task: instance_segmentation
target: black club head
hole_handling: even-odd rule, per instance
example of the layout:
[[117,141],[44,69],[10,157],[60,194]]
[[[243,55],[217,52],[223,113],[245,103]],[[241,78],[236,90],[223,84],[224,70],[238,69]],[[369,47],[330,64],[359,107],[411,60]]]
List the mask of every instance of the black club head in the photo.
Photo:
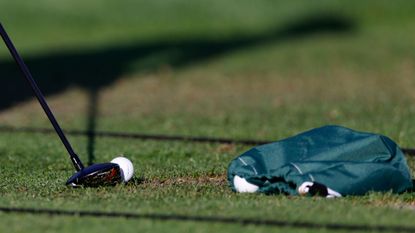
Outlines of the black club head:
[[112,163],[101,163],[99,164],[94,164],[83,169],[79,171],[69,178],[65,184],[74,187],[89,187],[108,186],[112,186],[123,182],[123,178],[122,171],[118,164]]

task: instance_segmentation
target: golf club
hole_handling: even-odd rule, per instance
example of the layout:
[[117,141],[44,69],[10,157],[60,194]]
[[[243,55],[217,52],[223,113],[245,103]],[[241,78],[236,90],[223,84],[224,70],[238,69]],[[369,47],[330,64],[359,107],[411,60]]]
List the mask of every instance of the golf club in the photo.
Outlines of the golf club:
[[[106,185],[113,185],[124,182],[131,178],[132,174],[132,165],[130,161],[124,158],[123,163],[126,160],[130,163],[128,167],[128,171],[124,171],[125,164],[107,163],[94,164],[85,168],[78,155],[74,151],[72,147],[48,105],[43,95],[25,63],[18,53],[1,23],[0,24],[0,34],[11,54],[26,79],[30,85],[41,106],[66,149],[77,172],[73,176],[69,178],[65,185],[76,187],[81,186],[87,186],[94,187]],[[123,174],[128,173],[130,174]]]

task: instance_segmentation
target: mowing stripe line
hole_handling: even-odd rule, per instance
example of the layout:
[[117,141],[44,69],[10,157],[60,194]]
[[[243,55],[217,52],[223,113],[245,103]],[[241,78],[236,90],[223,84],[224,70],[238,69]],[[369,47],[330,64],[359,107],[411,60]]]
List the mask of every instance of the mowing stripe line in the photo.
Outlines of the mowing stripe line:
[[[209,143],[242,144],[249,145],[266,144],[272,141],[261,140],[243,139],[233,139],[225,138],[188,136],[178,135],[151,134],[137,133],[121,132],[99,131],[93,131],[71,130],[64,130],[66,134],[78,136],[84,136],[93,135],[99,137],[131,138],[134,139],[150,140],[169,141],[185,141],[205,143]],[[34,133],[53,134],[56,132],[52,129],[48,128],[20,127],[0,126],[0,131],[5,132],[15,132]]]
[[345,230],[350,231],[371,231],[384,232],[388,231],[393,232],[415,232],[415,227],[376,225],[369,226],[367,225],[330,224],[306,222],[295,222],[275,220],[257,219],[252,219],[236,217],[204,216],[185,215],[167,214],[145,214],[121,212],[84,211],[63,210],[55,209],[42,209],[26,208],[4,207],[0,207],[0,211],[6,213],[38,214],[56,216],[69,216],[92,217],[124,218],[131,219],[143,219],[163,221],[174,221],[216,223],[232,224],[251,225],[261,226],[282,227],[302,228],[309,229]]
[[[247,139],[241,139],[221,138],[213,137],[191,136],[176,135],[154,134],[135,133],[123,132],[97,131],[68,130],[64,130],[66,134],[78,136],[91,136],[104,137],[125,138],[146,140],[167,141],[183,141],[199,143],[217,143],[230,144],[253,145],[257,145],[266,144],[274,141],[263,140]],[[5,132],[17,132],[34,133],[53,134],[56,132],[52,129],[46,128],[22,127],[0,126],[0,131]],[[400,148],[404,153],[410,155],[415,156],[415,148]]]

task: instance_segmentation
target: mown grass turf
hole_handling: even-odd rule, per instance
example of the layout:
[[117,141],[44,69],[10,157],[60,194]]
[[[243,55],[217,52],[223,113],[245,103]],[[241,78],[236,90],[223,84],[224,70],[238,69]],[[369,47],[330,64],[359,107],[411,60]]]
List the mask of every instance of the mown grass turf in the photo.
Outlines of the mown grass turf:
[[[34,2],[0,1],[0,18],[45,92],[63,127],[67,129],[102,130],[180,135],[277,140],[324,124],[338,124],[360,130],[388,135],[403,147],[415,146],[413,119],[415,115],[415,59],[413,2],[405,1],[355,1],[347,3],[340,1],[208,1],[100,1],[65,1],[55,2],[43,0]],[[0,206],[8,206],[81,210],[125,211],[140,213],[171,213],[210,216],[234,216],[310,222],[376,225],[413,226],[415,196],[411,192],[401,195],[372,193],[362,197],[348,197],[334,200],[295,197],[235,194],[230,191],[224,177],[229,160],[250,147],[237,145],[197,144],[186,142],[162,142],[127,139],[70,136],[70,140],[85,162],[106,162],[121,153],[132,159],[136,168],[135,179],[128,184],[110,188],[86,189],[69,189],[62,184],[74,172],[63,147],[55,135],[8,132],[0,132]],[[0,231],[26,232],[121,231],[181,232],[185,231],[206,232],[220,231],[233,232],[263,232],[267,231],[296,232],[324,232],[328,230],[307,230],[219,224],[192,223],[81,217],[55,217],[0,213]],[[0,102],[0,125],[49,127],[49,123],[19,75],[4,46],[0,46],[0,74],[5,87]],[[326,22],[335,22],[334,27],[327,27]]]

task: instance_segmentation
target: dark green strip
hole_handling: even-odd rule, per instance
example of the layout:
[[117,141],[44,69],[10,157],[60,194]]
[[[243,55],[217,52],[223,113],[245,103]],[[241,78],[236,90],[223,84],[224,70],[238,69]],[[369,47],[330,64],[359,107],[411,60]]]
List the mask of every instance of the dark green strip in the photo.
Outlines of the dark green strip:
[[[97,131],[68,130],[64,132],[69,135],[84,136],[90,136],[105,137],[126,138],[146,140],[169,141],[183,141],[199,143],[220,143],[231,144],[254,145],[258,145],[273,142],[268,140],[241,139],[219,138],[213,137],[191,136],[175,135],[153,134],[134,133],[124,132]],[[0,126],[0,131],[7,132],[18,132],[35,133],[39,133],[48,134],[55,133],[53,129],[45,128],[19,127],[4,126]],[[406,154],[414,156],[415,154],[415,148],[400,148]]]
[[344,230],[349,231],[365,231],[388,232],[415,232],[415,227],[395,226],[375,225],[371,226],[367,225],[332,224],[328,224],[307,222],[295,222],[276,220],[252,219],[237,217],[205,216],[182,215],[172,214],[141,214],[137,213],[115,212],[87,211],[62,210],[56,209],[42,209],[26,208],[4,207],[0,207],[0,211],[7,213],[38,214],[46,215],[61,216],[99,217],[137,219],[142,219],[164,221],[176,221],[214,223],[233,224],[278,227],[286,227],[310,229]]

